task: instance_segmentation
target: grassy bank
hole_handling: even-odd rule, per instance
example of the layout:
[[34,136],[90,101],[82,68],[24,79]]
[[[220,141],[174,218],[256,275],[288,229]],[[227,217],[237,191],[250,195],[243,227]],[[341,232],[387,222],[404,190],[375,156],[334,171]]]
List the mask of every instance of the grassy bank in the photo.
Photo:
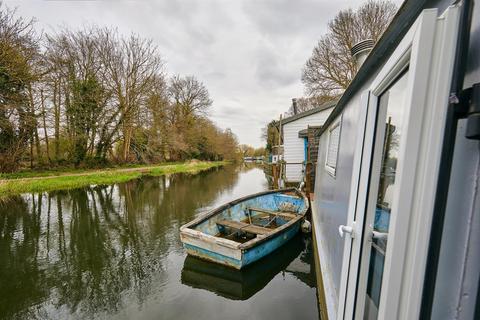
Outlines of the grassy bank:
[[103,170],[72,170],[32,172],[24,172],[16,174],[0,176],[0,197],[29,192],[39,192],[66,189],[71,189],[96,184],[102,185],[125,182],[145,175],[154,176],[158,176],[166,174],[183,172],[192,173],[224,165],[228,162],[195,162],[168,164],[163,164],[152,166],[142,166],[115,168],[111,168]]

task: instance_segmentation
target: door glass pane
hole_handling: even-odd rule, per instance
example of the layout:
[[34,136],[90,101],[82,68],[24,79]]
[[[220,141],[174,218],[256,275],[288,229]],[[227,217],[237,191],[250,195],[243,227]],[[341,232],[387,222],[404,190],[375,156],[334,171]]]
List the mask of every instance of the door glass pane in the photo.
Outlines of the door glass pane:
[[[402,133],[404,106],[404,95],[407,82],[408,72],[406,72],[385,92],[380,96],[379,103],[379,108],[387,108],[385,123],[385,131],[381,165],[379,177],[372,177],[372,179],[378,179],[378,192],[376,195],[376,205],[374,223],[374,236],[371,243],[371,249],[367,289],[367,295],[365,309],[365,319],[376,319],[380,300],[382,279],[384,270],[384,266],[385,254],[388,241],[388,235],[393,196],[397,187],[396,180],[396,173],[399,144]],[[382,127],[378,122],[377,127]]]

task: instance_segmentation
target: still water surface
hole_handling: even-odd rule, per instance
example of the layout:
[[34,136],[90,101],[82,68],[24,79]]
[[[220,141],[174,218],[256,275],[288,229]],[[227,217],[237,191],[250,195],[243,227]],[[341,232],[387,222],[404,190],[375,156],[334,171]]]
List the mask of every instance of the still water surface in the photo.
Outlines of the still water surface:
[[161,177],[146,177],[125,183],[108,186],[95,186],[67,191],[20,195],[0,204],[0,319],[243,319],[318,319],[314,271],[310,240],[300,235],[283,248],[241,272],[235,271],[186,256],[179,239],[179,227],[205,211],[236,198],[267,189],[268,185],[262,170],[253,166],[231,166],[206,171],[195,175],[178,174]]

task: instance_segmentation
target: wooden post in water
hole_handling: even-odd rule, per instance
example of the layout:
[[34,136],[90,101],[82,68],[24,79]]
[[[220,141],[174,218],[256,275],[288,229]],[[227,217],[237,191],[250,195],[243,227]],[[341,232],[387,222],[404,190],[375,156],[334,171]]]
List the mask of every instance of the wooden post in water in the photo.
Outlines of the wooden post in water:
[[282,130],[282,114],[280,114],[279,121],[279,131],[278,142],[278,146],[281,146],[281,142]]
[[[280,179],[282,179],[283,160],[283,154],[280,161],[280,156],[278,157],[279,159],[277,162],[279,166],[279,175],[278,173],[277,178],[276,185],[277,183],[277,188],[280,188]],[[279,127],[278,148],[283,152],[283,148],[281,148],[282,144],[282,114],[280,114],[279,121]],[[281,152],[279,151],[278,151],[276,152]]]
[[273,183],[273,187],[274,189],[278,189],[278,179],[277,168],[277,164],[272,164],[272,171]]

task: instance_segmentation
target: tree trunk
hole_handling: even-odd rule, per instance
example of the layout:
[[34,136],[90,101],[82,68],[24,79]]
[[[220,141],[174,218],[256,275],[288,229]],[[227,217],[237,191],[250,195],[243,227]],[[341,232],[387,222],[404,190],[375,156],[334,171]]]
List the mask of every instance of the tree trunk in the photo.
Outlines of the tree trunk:
[[132,131],[132,123],[130,115],[126,114],[125,114],[124,118],[123,127],[123,151],[122,160],[123,162],[127,162],[129,158],[131,141]]
[[[53,99],[54,105],[54,121],[55,149],[55,160],[59,162],[60,154],[60,110],[61,98],[60,89],[60,85],[59,83],[57,88],[57,82],[55,82],[54,87]],[[58,102],[57,100],[58,97]]]
[[[30,84],[28,87],[29,100],[30,104],[28,120],[28,127],[31,132],[32,137],[31,142],[35,141],[35,146],[37,158],[37,163],[43,163],[42,158],[39,135],[38,134],[38,125],[37,120],[35,114],[35,107],[34,103],[33,90]],[[31,152],[31,166],[33,166],[33,151],[32,149]],[[33,145],[32,148],[33,149]]]
[[43,126],[45,139],[46,149],[47,158],[49,163],[51,163],[50,155],[49,150],[49,140],[46,125],[46,113],[45,109],[44,100],[43,90],[41,90],[41,104],[42,110]]
[[30,138],[30,169],[33,169],[33,133]]

